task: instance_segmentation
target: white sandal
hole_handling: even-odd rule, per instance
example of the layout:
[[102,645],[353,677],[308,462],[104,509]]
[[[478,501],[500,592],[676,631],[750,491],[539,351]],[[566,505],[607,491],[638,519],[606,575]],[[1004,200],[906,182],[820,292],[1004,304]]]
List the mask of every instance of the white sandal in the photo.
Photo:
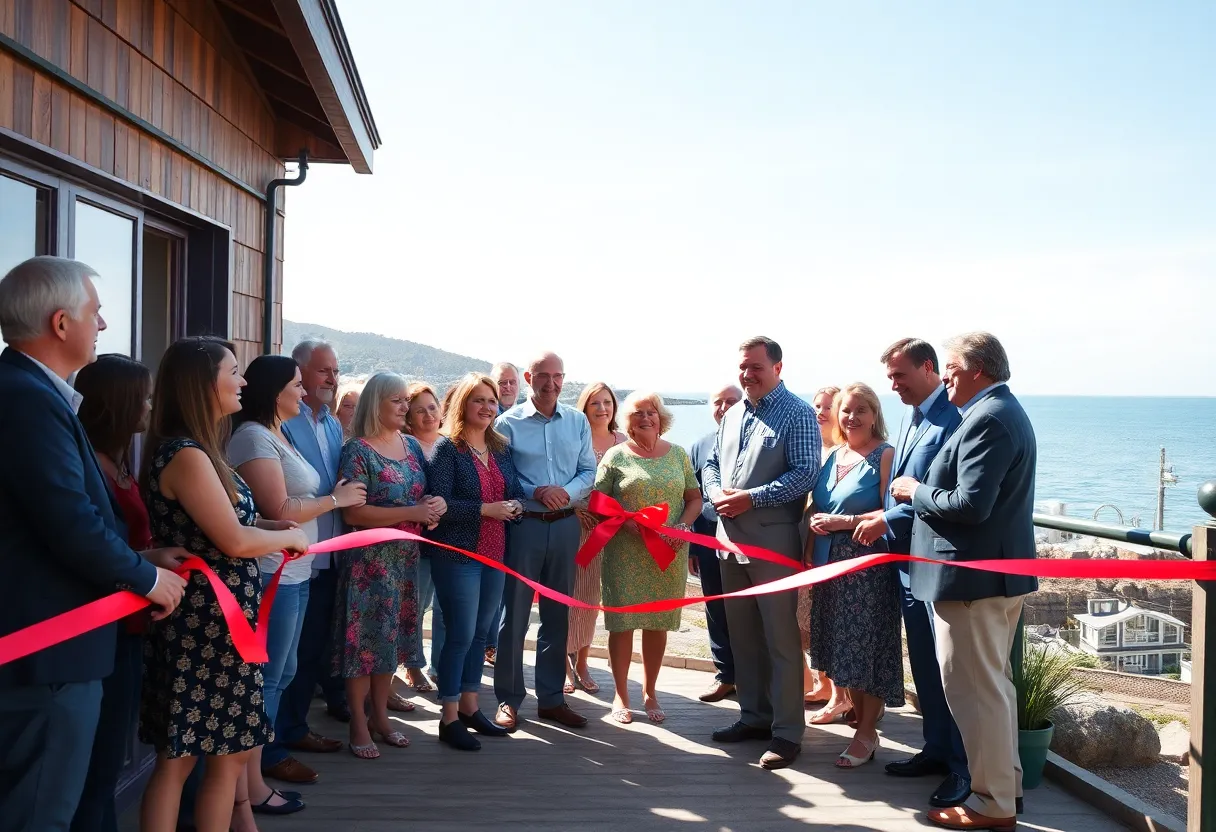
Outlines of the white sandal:
[[866,757],[855,757],[847,753],[847,749],[840,753],[835,763],[835,767],[845,769],[854,768],[858,768],[874,760],[876,750],[880,747],[880,738],[877,734],[872,746],[864,740],[856,738],[868,752]]

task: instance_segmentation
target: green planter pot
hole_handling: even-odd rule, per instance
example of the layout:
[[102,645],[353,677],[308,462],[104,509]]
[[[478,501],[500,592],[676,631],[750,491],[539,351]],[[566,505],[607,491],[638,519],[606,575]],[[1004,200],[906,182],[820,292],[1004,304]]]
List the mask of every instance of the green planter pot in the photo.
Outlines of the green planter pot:
[[1024,789],[1033,789],[1039,786],[1041,782],[1049,748],[1053,735],[1054,725],[1049,722],[1047,728],[1036,730],[1019,730],[1019,744],[1018,751],[1023,771],[1023,777],[1022,784]]

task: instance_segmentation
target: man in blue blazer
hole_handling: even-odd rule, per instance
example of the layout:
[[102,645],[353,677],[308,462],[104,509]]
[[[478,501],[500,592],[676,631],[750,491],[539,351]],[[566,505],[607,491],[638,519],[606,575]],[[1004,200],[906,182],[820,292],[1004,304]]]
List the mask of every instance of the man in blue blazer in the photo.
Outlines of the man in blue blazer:
[[[890,491],[897,501],[910,504],[915,513],[910,554],[946,563],[986,559],[1023,559],[1036,557],[1033,521],[1034,482],[1037,448],[1031,421],[1006,384],[1010,377],[1009,362],[1002,344],[989,333],[977,332],[956,337],[947,343],[944,380],[949,400],[962,414],[958,427],[944,443],[921,481],[906,474],[893,480]],[[1025,595],[1037,590],[1038,579],[921,562],[910,564],[910,588],[916,599],[932,604],[944,692],[962,737],[969,763],[972,795],[958,807],[931,810],[929,820],[945,828],[1011,830],[1016,827],[1016,807],[1022,791],[1021,770],[1017,749],[1017,706],[1010,659]]]
[[[5,463],[0,468],[0,558],[9,590],[0,606],[0,637],[125,589],[150,598],[160,618],[172,611],[181,599],[186,581],[170,570],[178,565],[182,550],[155,550],[141,555],[128,546],[125,525],[76,412],[83,398],[66,381],[95,358],[96,335],[105,328],[91,268],[71,260],[39,256],[15,266],[0,282],[0,333],[9,346],[0,356],[0,442]],[[109,624],[0,667],[0,830],[68,830],[84,785],[100,709],[103,679],[114,670],[117,624]]]
[[[903,613],[909,658],[923,722],[924,747],[911,758],[887,763],[886,773],[903,777],[946,776],[930,798],[930,805],[943,808],[960,805],[970,794],[970,782],[962,740],[945,699],[935,644],[931,608],[910,593],[907,563],[900,566],[903,589]],[[905,475],[922,479],[946,439],[951,435],[961,419],[957,408],[949,403],[940,375],[937,353],[930,344],[920,339],[906,338],[892,344],[880,357],[893,390],[909,408],[898,434],[892,479]],[[854,537],[867,546],[884,536],[889,551],[904,554],[910,552],[914,514],[910,504],[895,502],[888,492],[883,510],[871,513],[857,528]]]
[[[329,555],[315,555],[307,609],[297,649],[297,673],[281,698],[276,724],[276,742],[263,749],[263,775],[294,783],[311,783],[319,779],[316,770],[287,754],[287,750],[330,753],[342,750],[344,742],[316,734],[309,728],[308,713],[316,684],[321,684],[329,714],[343,721],[350,721],[343,680],[333,676],[331,662],[332,623],[338,575]],[[320,339],[309,339],[294,347],[292,357],[300,367],[305,396],[298,415],[282,425],[283,433],[320,476],[319,495],[331,494],[338,483],[338,472],[344,436],[341,425],[331,412],[338,386],[339,368],[335,348]],[[325,541],[346,532],[335,500],[335,509],[317,517],[318,541]]]

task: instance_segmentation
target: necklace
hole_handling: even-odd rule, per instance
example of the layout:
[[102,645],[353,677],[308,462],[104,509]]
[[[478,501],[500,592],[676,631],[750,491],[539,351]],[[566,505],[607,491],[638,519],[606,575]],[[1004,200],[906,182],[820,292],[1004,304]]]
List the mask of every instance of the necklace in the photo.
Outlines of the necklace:
[[476,455],[480,458],[485,457],[488,452],[488,448],[479,449],[470,444],[466,442],[467,447]]

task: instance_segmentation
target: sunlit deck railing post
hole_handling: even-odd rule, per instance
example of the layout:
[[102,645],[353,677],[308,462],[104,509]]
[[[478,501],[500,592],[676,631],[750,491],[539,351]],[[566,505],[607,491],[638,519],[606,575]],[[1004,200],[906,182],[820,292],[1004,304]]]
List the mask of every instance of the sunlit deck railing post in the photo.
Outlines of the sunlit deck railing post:
[[[1197,582],[1194,587],[1191,649],[1192,663],[1190,727],[1191,742],[1187,832],[1216,832],[1216,765],[1205,775],[1205,754],[1211,750],[1216,760],[1216,696],[1206,697],[1208,691],[1216,692],[1216,662],[1206,662],[1206,644],[1210,639],[1216,645],[1216,582]],[[1195,527],[1191,541],[1191,553],[1194,560],[1216,560],[1216,519]],[[1207,483],[1199,490],[1200,507],[1216,518],[1216,481]]]

